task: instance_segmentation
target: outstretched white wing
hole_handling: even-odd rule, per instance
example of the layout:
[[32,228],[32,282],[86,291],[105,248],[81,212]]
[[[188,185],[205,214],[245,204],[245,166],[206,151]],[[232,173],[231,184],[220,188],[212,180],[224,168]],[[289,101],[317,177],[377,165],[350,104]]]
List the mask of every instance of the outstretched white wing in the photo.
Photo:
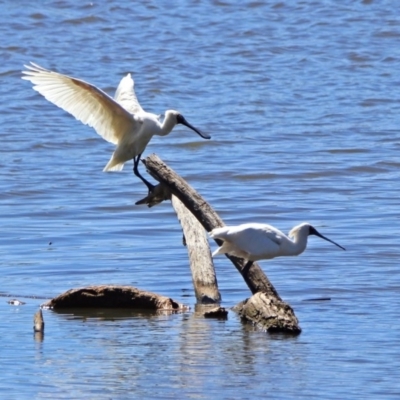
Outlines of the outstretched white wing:
[[28,71],[23,71],[24,76],[22,78],[30,81],[34,84],[33,89],[37,91],[41,94],[49,101],[68,112],[84,124],[94,128],[98,134],[111,143],[116,144],[128,133],[140,128],[140,123],[124,108],[104,92],[93,85],[78,79],[71,77],[45,69],[31,62],[31,65],[25,65]]
[[114,97],[115,101],[121,105],[127,111],[132,114],[138,114],[144,112],[138,101],[136,95],[134,91],[134,82],[132,78],[130,72],[121,80]]

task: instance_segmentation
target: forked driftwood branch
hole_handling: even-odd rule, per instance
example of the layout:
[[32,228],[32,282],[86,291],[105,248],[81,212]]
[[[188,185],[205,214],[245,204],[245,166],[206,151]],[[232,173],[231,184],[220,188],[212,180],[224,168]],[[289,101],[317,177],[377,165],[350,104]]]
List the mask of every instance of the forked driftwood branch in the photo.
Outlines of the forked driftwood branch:
[[[254,296],[237,305],[235,309],[242,318],[256,324],[266,330],[297,334],[301,332],[297,319],[292,308],[282,300],[273,286],[258,264],[254,262],[248,270],[244,271],[244,260],[239,258],[226,255],[241,274],[253,295]],[[224,226],[223,221],[209,204],[182,178],[177,174],[157,156],[154,154],[142,160],[151,176],[159,182],[155,189],[145,198],[141,200],[136,204],[146,204],[151,207],[172,196],[176,197],[198,221],[208,233],[215,228]],[[208,244],[206,249],[200,247],[200,253],[210,254]],[[196,279],[194,274],[193,278],[197,299],[199,291],[196,287]],[[192,270],[197,268],[201,263],[192,264]],[[215,278],[215,290],[218,291]],[[189,230],[198,229],[192,226]],[[217,239],[217,245],[222,243]]]

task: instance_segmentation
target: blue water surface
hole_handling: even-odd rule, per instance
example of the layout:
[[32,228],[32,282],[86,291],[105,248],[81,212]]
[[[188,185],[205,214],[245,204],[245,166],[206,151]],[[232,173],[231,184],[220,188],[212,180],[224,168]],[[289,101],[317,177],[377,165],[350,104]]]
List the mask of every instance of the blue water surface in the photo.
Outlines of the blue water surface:
[[[400,18],[390,1],[316,1],[288,2],[232,1],[82,2],[51,0],[32,2],[0,1],[0,94],[1,98],[0,197],[0,330],[2,340],[0,395],[6,399],[81,398],[112,399],[138,398],[243,399],[251,398],[298,399],[397,399],[400,395],[399,203],[400,97]],[[181,125],[166,137],[154,137],[143,156],[156,153],[197,190],[217,211],[226,223],[267,222],[286,232],[300,222],[309,221],[322,233],[346,247],[346,252],[312,236],[306,251],[298,258],[281,258],[260,263],[282,297],[293,307],[304,331],[296,338],[270,335],[242,324],[232,311],[227,321],[201,319],[191,312],[179,315],[100,314],[92,316],[44,311],[46,327],[44,338],[32,335],[32,317],[45,298],[51,298],[71,288],[100,283],[132,285],[168,296],[193,307],[195,303],[186,249],[182,245],[182,231],[169,202],[150,209],[133,204],[147,193],[144,186],[134,177],[128,164],[121,173],[102,173],[114,146],[33,91],[29,82],[20,79],[23,66],[29,62],[89,81],[112,95],[122,76],[131,71],[142,108],[160,115],[167,109],[179,109],[189,122],[213,137],[207,142]],[[229,308],[250,295],[243,279],[225,257],[215,260],[222,305]],[[27,302],[18,307],[8,305],[9,295]],[[327,296],[331,301],[304,301]]]

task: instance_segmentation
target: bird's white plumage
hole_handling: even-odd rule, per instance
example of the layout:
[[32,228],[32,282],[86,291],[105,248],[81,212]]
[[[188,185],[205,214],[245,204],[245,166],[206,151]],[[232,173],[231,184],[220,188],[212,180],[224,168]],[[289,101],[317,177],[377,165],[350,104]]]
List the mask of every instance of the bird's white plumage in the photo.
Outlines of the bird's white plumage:
[[[210,234],[212,238],[224,240],[224,245],[215,251],[213,255],[228,253],[247,259],[259,260],[267,253],[273,258],[278,254],[282,240],[285,235],[275,228],[267,224],[251,223],[237,226],[228,226],[214,229]],[[225,251],[226,247],[230,249],[230,251]]]
[[140,114],[144,112],[138,101],[138,100],[134,91],[134,82],[129,72],[120,82],[119,86],[118,86],[114,97],[115,101],[124,107],[129,113],[134,114]]
[[263,259],[270,259],[281,256],[293,256],[301,254],[305,249],[307,245],[307,239],[310,234],[316,235],[335,244],[343,249],[341,246],[320,234],[309,223],[303,223],[293,228],[287,236],[276,228],[267,224],[251,223],[235,226],[227,226],[215,229],[210,232],[210,236],[214,239],[218,239],[223,240],[223,244],[213,253],[213,256],[226,253],[243,258],[249,261],[255,261]]
[[134,82],[130,74],[122,78],[113,99],[100,89],[82,80],[48,70],[36,64],[26,65],[27,70],[23,72],[23,78],[33,83],[33,88],[41,94],[48,100],[71,114],[82,123],[93,127],[101,137],[117,146],[104,171],[117,170],[122,170],[124,163],[130,159],[134,159],[134,173],[142,179],[150,189],[151,185],[139,174],[137,167],[140,157],[153,135],[166,135],[170,133],[176,124],[181,123],[187,126],[204,138],[209,139],[208,135],[203,134],[187,122],[179,112],[172,110],[167,110],[162,124],[157,115],[145,112],[140,105],[134,91]]
[[23,79],[29,80],[34,84],[33,89],[37,91],[41,94],[49,101],[73,115],[78,120],[84,124],[94,128],[97,133],[106,140],[116,145],[130,132],[139,130],[141,126],[140,121],[134,118],[122,104],[127,105],[129,96],[125,95],[129,90],[120,90],[120,98],[124,97],[124,102],[119,104],[104,92],[96,87],[84,81],[55,72],[47,70],[33,63],[25,66],[28,70],[24,72]]

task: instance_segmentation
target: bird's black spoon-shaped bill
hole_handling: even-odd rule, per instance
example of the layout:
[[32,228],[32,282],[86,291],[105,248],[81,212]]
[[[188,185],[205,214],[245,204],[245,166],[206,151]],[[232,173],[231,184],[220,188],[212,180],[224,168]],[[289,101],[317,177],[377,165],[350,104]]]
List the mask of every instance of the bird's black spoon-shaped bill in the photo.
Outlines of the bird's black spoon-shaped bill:
[[345,248],[333,241],[319,233],[315,228],[311,227],[310,226],[310,230],[309,235],[315,235],[321,238],[334,244],[340,248],[344,250],[345,250]]
[[177,118],[177,123],[180,124],[184,125],[196,132],[198,135],[205,139],[211,139],[211,136],[203,133],[199,130],[193,126],[181,115],[180,114]]

